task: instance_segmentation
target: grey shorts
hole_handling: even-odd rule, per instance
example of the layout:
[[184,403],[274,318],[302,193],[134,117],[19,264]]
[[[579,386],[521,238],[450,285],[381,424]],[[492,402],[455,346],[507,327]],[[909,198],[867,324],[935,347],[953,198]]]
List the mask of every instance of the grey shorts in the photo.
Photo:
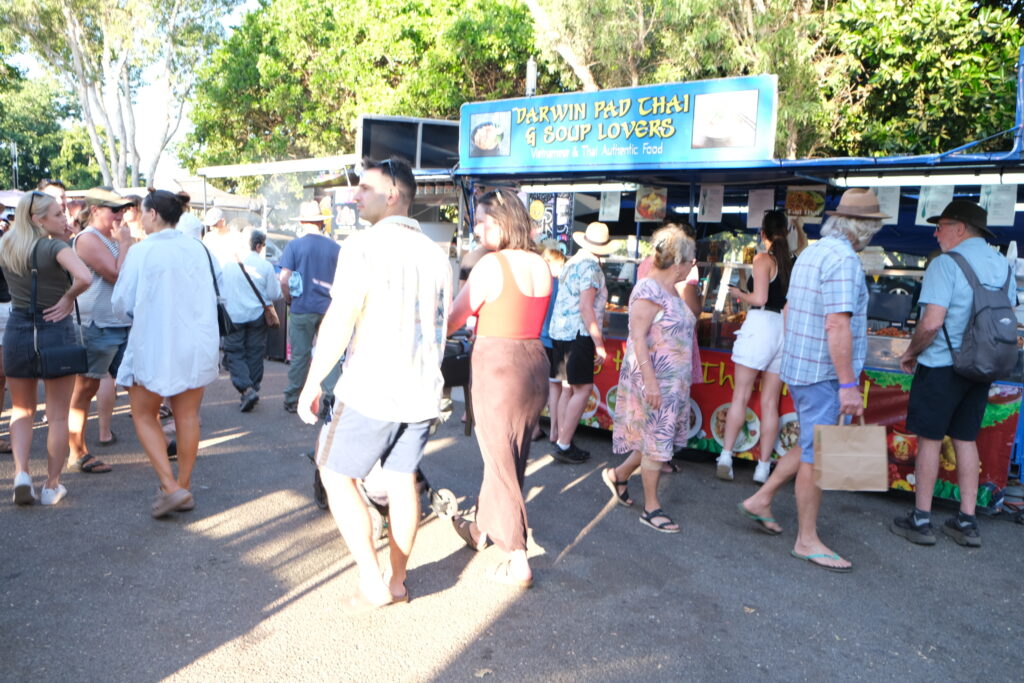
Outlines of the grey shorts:
[[332,411],[331,420],[321,429],[317,461],[318,465],[353,479],[364,479],[379,460],[384,470],[406,474],[415,473],[421,460],[432,420],[410,423],[383,421],[365,416],[350,407],[344,407],[339,405]]
[[82,329],[83,342],[86,347],[89,366],[88,372],[84,376],[96,379],[103,379],[109,375],[116,377],[118,369],[121,363],[131,327],[113,327],[103,328],[97,327],[93,322]]

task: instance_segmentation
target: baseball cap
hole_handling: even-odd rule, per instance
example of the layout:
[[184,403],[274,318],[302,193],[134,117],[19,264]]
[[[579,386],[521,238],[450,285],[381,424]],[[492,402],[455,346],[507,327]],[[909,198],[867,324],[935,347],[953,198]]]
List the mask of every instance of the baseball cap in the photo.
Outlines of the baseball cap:
[[214,207],[206,211],[203,220],[203,225],[210,228],[224,218],[224,213],[220,208]]
[[96,187],[87,191],[83,197],[87,205],[107,207],[115,210],[129,207],[133,205],[132,201],[128,200],[114,192],[100,187]]

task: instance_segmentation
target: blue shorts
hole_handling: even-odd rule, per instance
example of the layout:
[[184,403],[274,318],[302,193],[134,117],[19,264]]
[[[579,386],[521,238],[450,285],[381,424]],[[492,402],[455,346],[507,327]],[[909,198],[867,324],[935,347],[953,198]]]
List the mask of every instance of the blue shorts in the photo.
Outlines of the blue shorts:
[[840,414],[839,383],[835,380],[828,380],[814,384],[801,386],[789,386],[797,412],[800,429],[798,444],[802,449],[801,462],[814,463],[813,445],[814,441],[814,426],[819,425],[836,425]]
[[91,323],[82,329],[83,342],[86,347],[89,367],[84,376],[95,379],[103,379],[109,375],[115,377],[121,363],[127,343],[130,327],[113,327],[101,328]]
[[321,429],[317,461],[318,465],[347,477],[358,479],[365,478],[379,459],[384,470],[406,474],[415,473],[421,460],[432,420],[412,423],[406,423],[377,420],[366,416],[349,407],[343,407],[339,405],[333,410],[331,420]]

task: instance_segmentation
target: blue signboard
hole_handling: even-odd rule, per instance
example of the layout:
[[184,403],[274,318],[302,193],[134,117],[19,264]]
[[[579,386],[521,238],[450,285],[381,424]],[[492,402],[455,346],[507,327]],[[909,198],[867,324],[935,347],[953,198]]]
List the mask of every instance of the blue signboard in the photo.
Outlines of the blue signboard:
[[773,158],[777,104],[777,76],[764,75],[503,100],[465,104],[461,108],[459,152],[461,174],[539,173],[660,169],[729,162],[763,161]]

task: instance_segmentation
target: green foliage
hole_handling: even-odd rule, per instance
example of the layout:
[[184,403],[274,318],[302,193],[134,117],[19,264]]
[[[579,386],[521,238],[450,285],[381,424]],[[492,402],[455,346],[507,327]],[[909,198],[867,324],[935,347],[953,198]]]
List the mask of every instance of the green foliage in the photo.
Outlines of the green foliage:
[[69,189],[85,189],[102,185],[102,174],[94,157],[86,128],[80,124],[62,131],[60,150],[56,157],[52,159],[51,164],[54,176],[62,180]]
[[0,126],[5,144],[0,147],[0,187],[9,188],[14,186],[12,169],[13,151],[11,143],[17,147],[18,165],[18,178],[17,189],[33,189],[40,178],[54,176],[53,161],[60,153],[63,135],[61,121],[75,112],[64,94],[51,82],[39,79],[25,80],[7,92],[0,93]]
[[[192,115],[193,129],[179,153],[183,164],[195,170],[198,166],[340,154],[352,150],[359,114],[423,116],[456,119],[459,106],[466,101],[507,97],[522,94],[526,58],[534,52],[533,34],[525,8],[515,0],[407,0],[396,3],[383,0],[271,0],[249,15],[201,70]],[[541,74],[544,87],[558,87],[556,77],[542,67]]]
[[[837,154],[873,155],[940,152],[1012,127],[1016,88],[1015,67],[1023,31],[1004,10],[976,6],[969,0],[848,0],[833,7],[826,33],[833,48],[848,58],[846,77],[851,97],[835,111],[835,133],[828,150]],[[1006,140],[995,140],[988,148],[1006,148]]]

